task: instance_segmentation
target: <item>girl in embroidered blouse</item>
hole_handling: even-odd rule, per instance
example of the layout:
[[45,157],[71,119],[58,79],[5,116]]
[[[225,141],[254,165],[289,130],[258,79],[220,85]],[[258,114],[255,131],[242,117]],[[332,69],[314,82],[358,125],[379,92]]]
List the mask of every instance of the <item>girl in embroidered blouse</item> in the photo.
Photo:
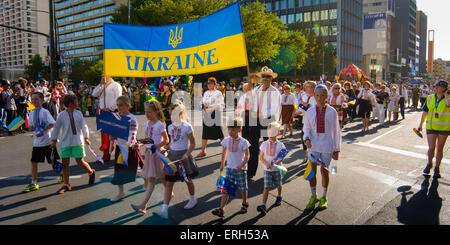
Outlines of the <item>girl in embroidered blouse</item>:
[[147,140],[151,140],[154,142],[150,144],[145,144],[146,149],[145,154],[145,160],[141,175],[144,179],[144,187],[146,190],[143,201],[138,205],[130,205],[137,211],[145,214],[148,203],[155,186],[156,179],[159,178],[165,187],[166,183],[164,176],[164,165],[155,152],[160,151],[164,155],[163,147],[169,143],[169,140],[167,132],[163,123],[165,120],[161,106],[157,101],[147,101],[145,104],[145,114],[148,120],[144,125],[144,130]]

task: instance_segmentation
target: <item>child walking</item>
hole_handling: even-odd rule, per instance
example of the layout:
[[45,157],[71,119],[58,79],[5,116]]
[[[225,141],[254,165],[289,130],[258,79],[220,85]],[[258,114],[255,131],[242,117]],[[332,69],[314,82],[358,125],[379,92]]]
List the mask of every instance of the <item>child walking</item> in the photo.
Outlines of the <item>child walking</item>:
[[[187,119],[184,104],[177,102],[173,104],[174,108],[171,115],[172,124],[168,126],[168,131],[171,137],[171,141],[168,147],[169,149],[168,157],[172,163],[181,159],[181,163],[185,170],[188,182],[186,182],[190,198],[184,209],[191,209],[195,207],[197,203],[197,200],[195,196],[195,187],[192,179],[198,175],[198,168],[191,154],[195,147],[195,138],[194,138],[192,125],[187,122]],[[186,181],[178,169],[176,173],[171,173],[165,168],[165,178],[166,182],[164,194],[164,203],[161,210],[153,213],[165,219],[168,219],[168,206],[171,199],[171,195],[175,182],[179,181]]]
[[[34,191],[39,189],[39,185],[37,184],[38,170],[38,163],[44,162],[46,157],[48,163],[52,163],[51,158],[52,151],[51,147],[51,133],[53,128],[56,123],[49,111],[41,107],[43,106],[44,100],[44,95],[39,92],[35,92],[31,97],[31,101],[35,108],[34,110],[30,112],[29,125],[30,130],[35,132],[33,135],[34,139],[33,148],[31,162],[31,177],[32,175],[31,183],[24,188],[22,192],[27,192]],[[55,149],[54,154],[54,158],[59,160],[59,156]]]
[[156,101],[148,101],[144,103],[145,109],[145,114],[148,120],[144,125],[144,131],[146,135],[146,139],[150,139],[153,140],[153,144],[146,144],[145,159],[144,165],[142,169],[141,176],[145,179],[144,187],[146,190],[143,201],[138,205],[131,204],[132,208],[137,211],[145,214],[148,202],[153,192],[155,185],[156,178],[160,178],[164,186],[167,186],[164,177],[164,165],[157,155],[156,150],[161,152],[163,147],[169,143],[169,139],[163,123],[165,120],[160,104]]
[[[139,163],[139,158],[138,151],[139,146],[137,142],[136,136],[138,128],[138,122],[135,116],[130,113],[131,103],[130,99],[126,96],[119,96],[116,101],[118,111],[120,116],[124,116],[130,118],[130,127],[129,136],[128,140],[112,137],[110,138],[116,140],[115,155],[114,176],[111,183],[118,186],[118,192],[117,196],[112,199],[111,198],[111,202],[117,202],[125,197],[124,188],[124,184],[129,183],[135,181],[136,177],[137,168]],[[127,151],[128,158],[126,159],[123,158],[124,154],[122,151]],[[122,157],[119,155],[122,154]],[[123,163],[126,161],[126,164]]]
[[326,100],[328,96],[328,92],[325,86],[319,84],[315,89],[315,96],[317,103],[316,107],[310,108],[305,115],[304,134],[304,138],[303,138],[308,149],[308,158],[309,158],[315,173],[317,173],[317,165],[321,166],[320,172],[322,177],[323,196],[318,200],[316,193],[316,176],[314,175],[310,181],[310,186],[312,195],[306,209],[310,210],[314,208],[316,203],[320,201],[319,205],[319,209],[323,209],[327,208],[327,199],[326,197],[329,180],[328,166],[330,165],[331,159],[337,160],[339,155],[341,144],[341,133],[338,114],[334,108],[326,104]]
[[[273,122],[268,125],[268,133],[269,139],[263,142],[260,147],[260,160],[264,166],[264,188],[262,200],[262,204],[257,207],[257,211],[259,211],[264,216],[267,212],[266,205],[270,189],[277,188],[278,194],[276,199],[275,206],[281,205],[282,197],[281,198],[282,190],[282,180],[280,171],[275,167],[273,167],[272,162],[277,156],[281,150],[286,148],[284,144],[277,139],[281,126],[277,122]],[[281,165],[281,162],[274,164]]]
[[84,144],[90,145],[89,136],[89,131],[81,112],[77,110],[78,104],[77,95],[65,95],[63,98],[63,104],[67,108],[58,115],[52,134],[52,141],[51,148],[55,149],[57,141],[59,137],[60,131],[62,131],[61,143],[61,156],[64,167],[62,171],[64,184],[57,193],[61,194],[71,190],[71,186],[69,184],[69,179],[70,171],[69,166],[70,162],[70,158],[75,158],[78,165],[89,173],[89,185],[94,184],[95,178],[95,170],[91,168],[89,164],[83,159],[85,157]]
[[[224,139],[221,143],[223,151],[222,152],[222,158],[220,172],[224,170],[226,160],[226,178],[238,186],[242,194],[242,205],[240,213],[246,213],[248,209],[249,205],[247,201],[248,186],[247,185],[247,164],[249,157],[249,149],[250,143],[238,134],[242,132],[243,122],[241,119],[234,118],[231,122],[228,123],[228,132],[229,136]],[[224,209],[228,201],[229,193],[223,193],[221,199],[220,207],[212,211],[212,214],[220,217],[224,217]]]

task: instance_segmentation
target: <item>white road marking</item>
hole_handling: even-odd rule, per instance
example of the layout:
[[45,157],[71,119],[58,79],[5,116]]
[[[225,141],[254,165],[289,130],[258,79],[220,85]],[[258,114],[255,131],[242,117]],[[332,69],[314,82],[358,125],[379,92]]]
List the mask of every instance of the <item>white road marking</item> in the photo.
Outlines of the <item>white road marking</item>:
[[366,143],[370,144],[375,141],[395,131],[405,126],[403,125],[401,125],[387,132],[372,139],[366,142]]
[[428,146],[418,145],[416,145],[413,147],[421,149],[425,149],[428,150]]
[[0,180],[9,180],[7,181],[12,180],[10,181],[15,180],[24,180],[28,177],[20,176],[15,176],[13,177],[0,177]]
[[[427,160],[427,155],[414,152],[408,151],[403,150],[390,147],[383,146],[372,144],[360,142],[355,144],[359,145],[372,148],[390,152],[407,156],[416,158],[421,159]],[[450,160],[448,159],[443,158],[442,161],[442,163],[449,164],[450,166]]]

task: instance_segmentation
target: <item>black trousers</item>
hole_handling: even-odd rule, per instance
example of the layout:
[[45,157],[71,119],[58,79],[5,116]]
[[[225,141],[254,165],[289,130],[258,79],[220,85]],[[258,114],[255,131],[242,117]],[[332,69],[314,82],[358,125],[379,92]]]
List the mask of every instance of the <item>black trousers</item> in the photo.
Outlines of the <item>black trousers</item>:
[[405,100],[402,96],[399,101],[399,105],[401,114],[403,119],[405,118]]
[[[260,145],[259,141],[261,137],[262,130],[266,130],[269,123],[275,121],[275,116],[271,116],[270,118],[264,119],[255,118],[250,115],[249,118],[250,125],[254,125],[249,127],[249,131],[250,135],[248,136],[248,140],[250,144],[249,150],[250,154],[248,163],[247,178],[251,178],[255,176],[257,171],[259,160],[259,153],[260,153],[259,149]],[[264,141],[268,140],[268,137],[263,137]]]

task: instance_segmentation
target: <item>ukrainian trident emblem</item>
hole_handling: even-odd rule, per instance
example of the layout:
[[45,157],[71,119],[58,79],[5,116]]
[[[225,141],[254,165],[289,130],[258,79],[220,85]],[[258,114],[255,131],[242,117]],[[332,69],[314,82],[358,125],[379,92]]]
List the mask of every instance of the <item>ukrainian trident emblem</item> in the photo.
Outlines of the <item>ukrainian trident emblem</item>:
[[175,34],[172,28],[170,31],[169,41],[168,44],[170,45],[174,48],[176,48],[176,46],[182,42],[183,28],[181,28],[178,32],[178,27],[176,27]]

